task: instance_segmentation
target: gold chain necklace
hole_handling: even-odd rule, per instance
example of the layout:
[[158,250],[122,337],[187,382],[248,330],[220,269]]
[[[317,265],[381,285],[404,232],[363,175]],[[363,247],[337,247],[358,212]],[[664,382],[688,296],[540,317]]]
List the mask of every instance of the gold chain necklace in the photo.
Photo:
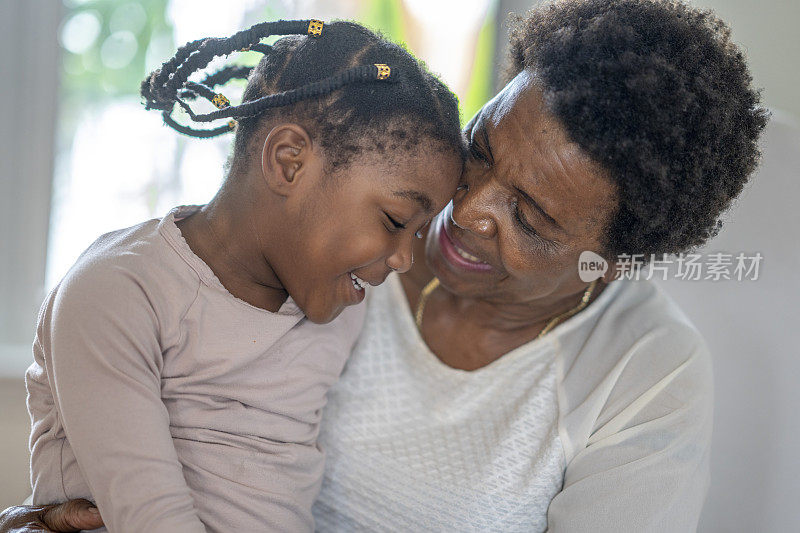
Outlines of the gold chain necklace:
[[[552,329],[555,325],[581,311],[589,302],[597,284],[597,280],[593,280],[589,285],[583,294],[578,305],[565,312],[558,315],[551,319],[537,336],[536,339],[540,338]],[[415,321],[418,328],[421,331],[422,322],[425,306],[430,295],[440,284],[439,278],[434,277],[422,290],[415,314]]]

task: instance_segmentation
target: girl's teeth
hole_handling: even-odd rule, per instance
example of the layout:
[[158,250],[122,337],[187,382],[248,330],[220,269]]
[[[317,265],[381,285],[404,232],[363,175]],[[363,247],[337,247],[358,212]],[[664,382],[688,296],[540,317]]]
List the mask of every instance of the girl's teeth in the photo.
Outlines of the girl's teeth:
[[366,282],[365,282],[356,276],[352,273],[350,273],[351,280],[355,289],[358,290],[362,290],[366,286]]

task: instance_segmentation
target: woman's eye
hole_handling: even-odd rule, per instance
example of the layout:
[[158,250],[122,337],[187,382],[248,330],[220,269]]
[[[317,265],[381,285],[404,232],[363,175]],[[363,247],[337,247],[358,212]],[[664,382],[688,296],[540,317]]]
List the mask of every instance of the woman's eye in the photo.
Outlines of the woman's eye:
[[549,253],[554,253],[560,249],[561,244],[557,241],[544,237],[531,226],[524,214],[519,208],[519,204],[515,201],[513,206],[514,216],[517,223],[521,228],[533,241],[538,246]]
[[517,221],[524,231],[530,235],[536,237],[542,237],[536,231],[527,221],[524,215],[519,209],[517,204],[515,204],[514,209],[514,214]]

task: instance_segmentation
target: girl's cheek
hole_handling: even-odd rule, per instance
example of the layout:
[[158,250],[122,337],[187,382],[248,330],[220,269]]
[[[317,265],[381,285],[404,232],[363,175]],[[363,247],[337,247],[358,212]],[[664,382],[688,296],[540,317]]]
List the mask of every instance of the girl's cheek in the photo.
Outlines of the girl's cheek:
[[389,240],[379,234],[353,236],[350,241],[350,246],[345,246],[350,252],[351,257],[356,258],[355,264],[365,264],[373,262],[388,254],[391,255],[391,244]]

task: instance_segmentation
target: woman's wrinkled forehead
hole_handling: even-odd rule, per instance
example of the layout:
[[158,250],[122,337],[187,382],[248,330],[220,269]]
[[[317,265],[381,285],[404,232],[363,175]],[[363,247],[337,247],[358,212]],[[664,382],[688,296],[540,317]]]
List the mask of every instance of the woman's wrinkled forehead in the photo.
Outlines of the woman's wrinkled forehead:
[[482,109],[468,128],[475,130],[472,134],[483,141],[493,156],[494,176],[524,190],[542,205],[546,205],[551,215],[572,233],[585,232],[588,221],[602,221],[609,216],[607,212],[614,203],[615,188],[600,165],[594,161],[582,147],[571,139],[565,126],[548,108],[545,94],[534,73],[523,71],[514,78]]
[[543,151],[550,152],[551,156],[567,157],[574,162],[602,173],[600,167],[579,144],[573,141],[564,125],[549,109],[545,92],[541,81],[534,72],[524,70],[516,76],[490,101],[483,107],[475,118],[484,127],[496,131],[496,136],[512,141],[514,149],[514,157],[520,160],[527,159],[526,155]]
[[527,91],[535,82],[535,76],[531,71],[524,70],[516,76],[491,100],[481,109],[481,114],[485,116],[483,120],[488,120],[493,126],[497,126],[503,119],[513,112],[515,106]]
[[562,124],[548,109],[541,82],[533,72],[524,69],[508,83],[480,112],[478,118],[488,127],[493,128],[513,126],[525,130],[525,137],[531,138],[545,133],[548,140],[558,142],[562,144],[572,144]]

